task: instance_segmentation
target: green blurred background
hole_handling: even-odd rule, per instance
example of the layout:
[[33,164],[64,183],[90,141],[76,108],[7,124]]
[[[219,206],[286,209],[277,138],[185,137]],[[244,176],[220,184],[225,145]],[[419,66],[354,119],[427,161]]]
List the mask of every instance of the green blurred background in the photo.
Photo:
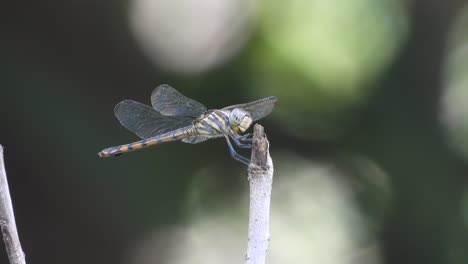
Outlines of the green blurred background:
[[[268,263],[468,263],[468,5],[465,1],[327,0],[222,0],[186,0],[70,1],[45,0],[41,1],[11,1],[2,5],[0,51],[0,142],[5,148],[7,170],[21,239],[29,263],[116,263],[135,264],[158,263],[242,263],[245,252],[247,235],[248,185],[246,167],[230,158],[224,140],[213,140],[197,145],[174,143],[109,159],[99,159],[96,153],[104,148],[137,140],[136,136],[122,128],[113,115],[113,105],[126,98],[149,104],[150,92],[158,85],[166,83],[213,109],[272,95],[281,98],[273,114],[261,121],[269,137],[275,169],[271,223],[271,240]],[[8,263],[2,250],[0,263]]]

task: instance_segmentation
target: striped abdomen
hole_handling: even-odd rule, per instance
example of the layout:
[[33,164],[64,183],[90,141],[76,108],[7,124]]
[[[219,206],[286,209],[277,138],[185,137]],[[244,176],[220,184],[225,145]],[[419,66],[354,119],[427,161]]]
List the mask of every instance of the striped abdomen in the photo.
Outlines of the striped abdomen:
[[97,154],[101,157],[105,157],[116,156],[123,153],[137,150],[151,146],[169,142],[177,141],[188,137],[193,136],[194,131],[193,126],[188,126],[186,127],[180,128],[176,130],[159,135],[128,144],[106,148]]
[[218,137],[222,136],[225,132],[229,130],[228,115],[220,110],[214,110],[208,114],[203,118],[196,123],[195,126],[198,134],[203,136],[214,137]]

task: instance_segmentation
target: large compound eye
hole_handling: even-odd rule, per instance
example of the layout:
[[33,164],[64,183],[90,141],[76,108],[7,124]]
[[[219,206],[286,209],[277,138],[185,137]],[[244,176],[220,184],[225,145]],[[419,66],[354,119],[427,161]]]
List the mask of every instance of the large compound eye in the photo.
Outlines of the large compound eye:
[[244,115],[243,111],[241,109],[237,108],[236,108],[232,110],[229,117],[229,122],[231,127],[237,127],[240,123]]
[[236,132],[243,132],[249,128],[252,122],[252,120],[248,112],[244,110],[239,108],[236,108],[232,110],[232,111],[229,118],[229,122],[232,129]]

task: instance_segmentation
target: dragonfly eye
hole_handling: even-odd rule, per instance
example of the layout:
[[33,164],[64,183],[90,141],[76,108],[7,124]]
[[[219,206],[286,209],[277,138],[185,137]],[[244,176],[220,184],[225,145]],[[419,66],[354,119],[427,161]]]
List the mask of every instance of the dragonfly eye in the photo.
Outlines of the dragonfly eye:
[[241,133],[245,131],[249,128],[252,123],[252,119],[247,111],[244,110],[239,108],[234,108],[236,109],[233,109],[229,117],[229,122],[232,129],[237,132],[241,132]]

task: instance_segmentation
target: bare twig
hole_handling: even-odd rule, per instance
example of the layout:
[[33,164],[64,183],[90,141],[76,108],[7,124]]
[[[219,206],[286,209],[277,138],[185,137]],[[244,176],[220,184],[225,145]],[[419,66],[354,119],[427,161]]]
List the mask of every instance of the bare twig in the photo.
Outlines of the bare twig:
[[254,127],[254,134],[252,146],[251,162],[248,169],[249,173],[250,193],[249,227],[248,232],[248,245],[245,264],[264,264],[269,243],[270,236],[269,229],[269,221],[270,203],[273,175],[273,164],[269,152],[269,143],[267,139],[262,126],[256,124]]
[[18,235],[17,230],[8,184],[6,174],[4,163],[3,152],[3,148],[0,144],[0,225],[10,264],[26,264],[24,254],[21,247]]

